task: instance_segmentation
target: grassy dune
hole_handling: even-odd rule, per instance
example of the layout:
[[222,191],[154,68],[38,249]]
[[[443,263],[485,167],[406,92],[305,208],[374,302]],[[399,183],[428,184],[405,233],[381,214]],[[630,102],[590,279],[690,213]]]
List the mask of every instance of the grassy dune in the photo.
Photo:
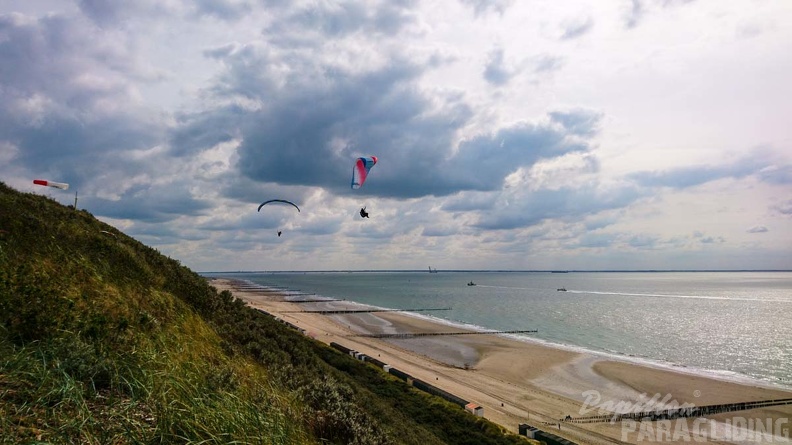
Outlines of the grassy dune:
[[420,392],[366,364],[359,363],[252,310],[226,292],[218,293],[205,279],[167,257],[94,218],[88,212],[65,207],[45,197],[21,193],[0,183],[0,443],[106,443],[397,444],[505,444],[525,442],[486,420],[469,415],[460,408]]

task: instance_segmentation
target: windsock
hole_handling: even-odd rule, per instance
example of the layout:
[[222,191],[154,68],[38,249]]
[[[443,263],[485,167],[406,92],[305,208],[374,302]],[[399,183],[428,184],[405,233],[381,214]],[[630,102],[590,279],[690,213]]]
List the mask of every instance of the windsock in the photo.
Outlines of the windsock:
[[45,180],[35,179],[33,182],[34,184],[39,185],[53,187],[65,190],[67,190],[69,186],[69,184]]

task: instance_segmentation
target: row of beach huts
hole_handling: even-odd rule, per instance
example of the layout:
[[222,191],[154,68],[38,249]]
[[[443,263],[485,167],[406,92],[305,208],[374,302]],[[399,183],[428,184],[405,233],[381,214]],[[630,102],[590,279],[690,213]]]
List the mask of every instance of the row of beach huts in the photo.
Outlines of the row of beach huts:
[[335,342],[331,342],[330,346],[339,351],[349,355],[361,361],[371,363],[386,372],[404,381],[410,385],[425,392],[435,395],[462,407],[467,411],[477,416],[483,417],[483,407],[475,403],[470,402],[426,382],[416,378],[381,361],[375,358],[349,348]]
[[[477,403],[468,401],[411,375],[383,362],[378,359],[357,351],[335,342],[330,342],[331,347],[360,361],[370,363],[390,374],[404,381],[408,384],[418,389],[460,406],[466,411],[476,416],[484,417],[484,408]],[[526,424],[520,424],[518,430],[520,435],[552,445],[575,445],[573,442]],[[300,327],[261,309],[256,310],[306,335],[307,331]]]

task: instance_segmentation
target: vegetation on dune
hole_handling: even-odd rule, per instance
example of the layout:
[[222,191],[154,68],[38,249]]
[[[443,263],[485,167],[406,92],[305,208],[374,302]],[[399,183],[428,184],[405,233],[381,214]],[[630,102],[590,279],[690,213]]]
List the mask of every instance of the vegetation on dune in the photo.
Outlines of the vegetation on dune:
[[345,356],[244,305],[227,292],[218,293],[203,277],[94,218],[87,212],[65,207],[45,197],[21,193],[0,183],[0,443],[246,443],[287,444],[320,443],[355,444],[523,443],[520,438],[435,397],[424,394],[374,368]]

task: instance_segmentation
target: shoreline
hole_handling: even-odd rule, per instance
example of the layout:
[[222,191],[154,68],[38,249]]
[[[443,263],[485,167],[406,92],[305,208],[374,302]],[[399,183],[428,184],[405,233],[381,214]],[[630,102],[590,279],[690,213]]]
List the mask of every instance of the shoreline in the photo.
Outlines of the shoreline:
[[[737,373],[732,371],[702,368],[640,356],[631,355],[615,352],[601,351],[579,346],[553,342],[548,340],[534,338],[512,334],[498,334],[500,337],[515,341],[553,349],[558,349],[576,354],[591,355],[603,361],[610,361],[682,374],[746,386],[756,387],[787,392],[792,392],[792,383],[775,382],[744,374]],[[424,319],[430,322],[461,329],[479,331],[487,331],[487,328],[462,322],[451,321],[423,314],[411,313],[404,313],[405,316]]]
[[[325,315],[291,311],[344,309],[361,304],[348,301],[317,302],[300,304],[284,300],[285,293],[277,290],[252,290],[236,280],[216,278],[210,284],[220,290],[228,290],[251,306],[265,310],[306,330],[306,334],[327,344],[334,341],[371,356],[456,395],[485,407],[485,417],[516,433],[518,423],[528,423],[579,443],[610,443],[623,439],[635,443],[636,435],[625,437],[621,425],[605,423],[579,425],[556,422],[568,415],[574,417],[599,414],[595,410],[612,402],[638,406],[656,394],[667,403],[693,403],[697,406],[773,399],[792,398],[792,391],[784,388],[769,388],[722,380],[674,369],[665,369],[595,353],[566,350],[527,338],[519,339],[490,334],[439,336],[404,339],[381,339],[358,336],[364,334],[420,332],[460,332],[472,329],[449,323],[439,323],[426,316],[396,312]],[[792,417],[792,405],[741,412],[736,414],[785,421]],[[729,413],[711,417],[721,422],[728,421]],[[593,404],[592,391],[596,392],[598,400]],[[651,409],[660,409],[664,404],[655,404]]]

